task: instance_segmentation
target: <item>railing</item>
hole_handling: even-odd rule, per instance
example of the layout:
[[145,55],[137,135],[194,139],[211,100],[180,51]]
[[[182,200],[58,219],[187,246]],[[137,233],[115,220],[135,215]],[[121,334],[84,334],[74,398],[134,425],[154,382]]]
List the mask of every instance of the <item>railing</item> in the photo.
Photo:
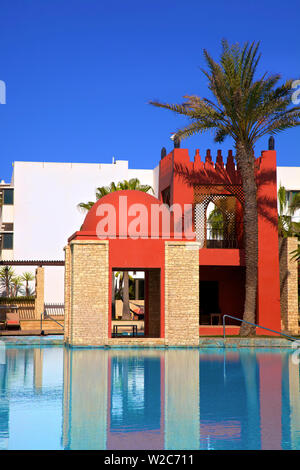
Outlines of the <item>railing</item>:
[[46,316],[44,311],[43,313],[42,311],[41,315],[40,326],[42,332],[43,330],[43,318],[45,321],[45,316],[47,317],[47,321],[49,319],[56,323],[63,329],[64,329],[64,325],[59,322],[48,314]]
[[44,313],[46,317],[53,316],[64,316],[64,304],[45,304],[44,307]]
[[235,249],[239,248],[238,240],[234,238],[235,239],[222,239],[212,238],[208,238],[206,241],[206,248],[212,248],[231,249]]
[[1,309],[3,306],[9,309],[9,306],[13,304],[13,305],[18,307],[18,311],[20,320],[32,320],[36,317],[34,316],[35,308],[35,300],[33,299],[24,299],[22,297],[18,298],[2,298],[0,299],[0,303]]
[[217,228],[207,227],[206,232],[206,248],[233,248],[231,249],[239,248],[239,243],[235,231],[231,233],[227,233],[223,228]]
[[223,317],[223,334],[224,339],[225,341],[226,337],[225,318],[227,317],[244,323],[272,332],[288,338],[289,339],[293,341],[298,341],[298,339],[296,338],[281,332],[265,327],[261,326],[257,324],[246,321],[242,319],[225,314]]

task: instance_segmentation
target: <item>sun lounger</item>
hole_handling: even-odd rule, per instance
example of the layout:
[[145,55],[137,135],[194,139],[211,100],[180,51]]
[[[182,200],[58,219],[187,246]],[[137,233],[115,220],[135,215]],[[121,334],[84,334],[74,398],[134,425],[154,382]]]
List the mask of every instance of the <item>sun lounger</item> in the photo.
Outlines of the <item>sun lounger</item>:
[[20,320],[18,311],[13,313],[6,313],[6,319],[5,326],[6,324],[6,329],[12,328],[16,329],[20,329]]

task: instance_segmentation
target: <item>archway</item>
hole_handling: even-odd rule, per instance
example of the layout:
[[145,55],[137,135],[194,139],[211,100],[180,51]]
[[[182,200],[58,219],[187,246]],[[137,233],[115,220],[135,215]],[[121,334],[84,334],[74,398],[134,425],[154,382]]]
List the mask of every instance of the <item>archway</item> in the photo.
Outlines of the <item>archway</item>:
[[[65,280],[65,343],[72,345],[95,345],[104,346],[124,344],[157,345],[199,345],[199,244],[192,240],[178,237],[178,231],[174,232],[174,224],[170,210],[156,198],[139,191],[116,191],[97,201],[88,213],[80,231],[71,236],[66,247]],[[144,334],[132,337],[133,327],[129,322],[130,328],[126,335],[119,334],[112,319],[113,304],[112,300],[113,276],[115,272],[144,272],[145,285],[144,304]],[[170,225],[170,230],[166,230],[166,220]],[[134,318],[125,322],[139,321]]]

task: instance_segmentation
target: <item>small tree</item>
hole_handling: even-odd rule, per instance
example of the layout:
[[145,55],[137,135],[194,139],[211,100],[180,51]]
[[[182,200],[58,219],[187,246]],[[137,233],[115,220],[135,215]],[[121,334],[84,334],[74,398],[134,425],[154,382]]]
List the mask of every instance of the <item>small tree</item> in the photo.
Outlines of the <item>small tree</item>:
[[32,293],[32,291],[29,284],[31,282],[35,279],[35,276],[30,272],[24,272],[21,277],[22,281],[26,282],[25,283],[25,294],[26,296],[30,296]]
[[293,221],[292,217],[300,205],[298,205],[300,201],[300,193],[294,194],[291,202],[289,202],[287,196],[287,192],[284,186],[280,185],[278,192],[278,203],[279,207],[278,222],[278,228],[279,236],[284,237],[291,237],[295,236],[300,237],[300,223]]
[[13,297],[17,297],[21,290],[23,286],[23,281],[22,276],[16,276],[12,278],[11,295]]
[[11,297],[12,293],[13,285],[13,280],[16,276],[14,269],[10,266],[6,266],[0,269],[0,279],[1,295],[7,297]]

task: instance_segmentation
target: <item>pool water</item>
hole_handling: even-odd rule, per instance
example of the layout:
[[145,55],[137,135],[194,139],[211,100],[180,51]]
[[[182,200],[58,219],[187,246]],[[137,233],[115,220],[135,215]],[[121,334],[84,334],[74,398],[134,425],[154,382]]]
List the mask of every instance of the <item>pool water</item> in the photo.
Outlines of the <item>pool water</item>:
[[67,349],[61,346],[24,346],[6,345],[0,355],[0,449],[234,449],[300,449],[300,393],[299,364],[293,358],[294,350],[268,349],[200,349],[141,350],[133,349]]

